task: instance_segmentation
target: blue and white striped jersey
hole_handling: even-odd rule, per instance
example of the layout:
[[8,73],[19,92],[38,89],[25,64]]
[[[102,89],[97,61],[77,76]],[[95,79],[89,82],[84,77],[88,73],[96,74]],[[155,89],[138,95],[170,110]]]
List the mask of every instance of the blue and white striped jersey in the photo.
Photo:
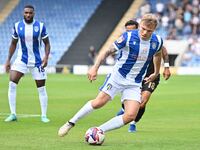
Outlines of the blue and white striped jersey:
[[113,75],[115,80],[116,80],[122,84],[127,85],[137,85],[141,84],[142,81],[146,72],[148,66],[154,55],[154,54],[158,53],[161,49],[163,44],[163,41],[161,37],[155,34],[152,34],[151,38],[147,41],[142,40],[139,36],[139,30],[134,30],[123,33],[119,39],[112,44],[115,46],[115,49],[120,50],[120,53],[117,61],[114,67]]
[[14,25],[12,37],[15,39],[18,39],[19,45],[17,56],[18,61],[22,61],[23,62],[29,66],[40,66],[42,62],[42,58],[44,53],[41,50],[41,40],[47,38],[48,36],[46,29],[43,23],[39,22],[34,20],[33,22],[34,23],[28,24],[23,20],[18,22]]

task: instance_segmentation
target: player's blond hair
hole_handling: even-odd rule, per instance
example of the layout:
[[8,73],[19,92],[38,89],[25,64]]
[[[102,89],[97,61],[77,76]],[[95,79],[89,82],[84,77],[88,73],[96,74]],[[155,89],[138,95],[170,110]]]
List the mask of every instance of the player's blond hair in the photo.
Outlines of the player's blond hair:
[[150,26],[154,25],[155,27],[156,28],[158,24],[159,23],[158,18],[156,15],[149,13],[147,14],[146,14],[142,17],[141,22],[143,22],[145,25]]

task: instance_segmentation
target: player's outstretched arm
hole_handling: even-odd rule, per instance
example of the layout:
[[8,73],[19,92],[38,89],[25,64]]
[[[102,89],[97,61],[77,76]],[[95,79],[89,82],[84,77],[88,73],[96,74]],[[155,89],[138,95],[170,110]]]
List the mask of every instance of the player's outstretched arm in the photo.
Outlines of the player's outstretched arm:
[[111,48],[104,50],[100,51],[97,57],[96,56],[95,64],[89,69],[88,74],[88,79],[91,81],[96,80],[97,76],[97,73],[100,66],[104,61],[106,57],[107,57],[111,54],[115,52],[116,50],[113,45],[111,46],[109,47]]
[[5,68],[6,72],[8,73],[10,70],[10,65],[11,67],[10,61],[16,49],[17,44],[18,40],[19,39],[15,39],[13,37],[9,48],[9,50],[8,57],[6,61]]
[[169,58],[167,50],[163,45],[162,50],[162,57],[164,61],[164,67],[163,76],[165,80],[168,80],[170,78],[171,74],[169,66]]

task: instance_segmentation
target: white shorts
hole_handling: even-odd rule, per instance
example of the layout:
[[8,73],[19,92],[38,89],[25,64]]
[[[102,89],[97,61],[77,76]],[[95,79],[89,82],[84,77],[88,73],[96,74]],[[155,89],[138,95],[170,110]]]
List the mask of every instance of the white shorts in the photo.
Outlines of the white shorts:
[[15,61],[11,67],[11,70],[14,70],[20,72],[24,74],[27,74],[29,72],[31,73],[34,80],[43,80],[47,79],[47,74],[44,68],[38,67],[33,67],[35,66],[31,67],[27,66],[24,62],[20,61]]
[[113,79],[110,74],[109,74],[106,79],[103,85],[100,89],[102,91],[108,94],[111,98],[112,100],[116,94],[121,93],[122,96],[121,99],[122,104],[124,101],[125,100],[134,100],[139,102],[140,104],[141,102],[141,90],[140,86],[136,85],[123,85],[117,84],[117,83],[113,81]]

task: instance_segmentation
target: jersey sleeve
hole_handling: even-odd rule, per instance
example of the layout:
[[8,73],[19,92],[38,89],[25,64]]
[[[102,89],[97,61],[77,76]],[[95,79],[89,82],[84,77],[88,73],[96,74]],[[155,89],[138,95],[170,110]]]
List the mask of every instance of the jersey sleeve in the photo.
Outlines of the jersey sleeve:
[[159,43],[156,53],[159,53],[161,51],[163,44],[163,39],[159,36],[157,34],[158,43]]
[[127,38],[127,32],[126,32],[122,34],[113,44],[116,50],[117,49],[118,50],[124,48],[126,46]]
[[18,39],[18,34],[16,29],[16,25],[15,24],[12,30],[12,38],[17,39]]
[[46,39],[44,38],[48,37],[48,33],[47,33],[45,25],[43,24],[42,28],[41,37],[42,39]]

